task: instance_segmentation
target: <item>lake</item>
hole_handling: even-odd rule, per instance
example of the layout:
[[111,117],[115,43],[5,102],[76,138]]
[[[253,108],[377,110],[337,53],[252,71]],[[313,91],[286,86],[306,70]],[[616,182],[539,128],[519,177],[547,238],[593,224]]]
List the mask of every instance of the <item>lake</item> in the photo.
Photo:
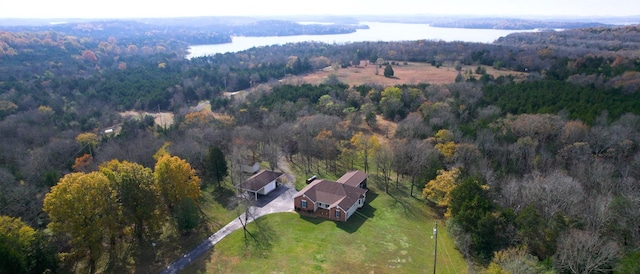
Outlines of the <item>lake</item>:
[[360,29],[353,33],[346,34],[324,35],[273,36],[263,37],[244,37],[240,36],[232,38],[232,43],[208,45],[195,45],[190,47],[190,53],[187,58],[211,55],[218,53],[236,52],[255,47],[310,41],[316,41],[333,44],[342,44],[354,42],[371,41],[400,41],[425,40],[460,41],[490,43],[499,38],[515,32],[524,32],[513,30],[479,29],[445,28],[432,27],[427,24],[388,23],[374,22],[360,22],[369,26],[369,29]]

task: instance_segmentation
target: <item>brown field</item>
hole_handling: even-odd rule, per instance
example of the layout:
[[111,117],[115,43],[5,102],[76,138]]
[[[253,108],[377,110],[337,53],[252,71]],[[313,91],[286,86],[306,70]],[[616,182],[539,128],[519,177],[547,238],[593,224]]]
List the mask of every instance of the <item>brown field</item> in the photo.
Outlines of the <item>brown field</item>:
[[[390,86],[402,84],[416,84],[420,83],[439,84],[446,84],[454,82],[457,72],[452,66],[443,66],[437,68],[427,63],[418,63],[410,62],[405,65],[397,65],[393,66],[394,72],[394,78],[383,77],[384,67],[378,69],[378,75],[375,75],[375,65],[370,64],[366,66],[357,67],[350,67],[334,71],[329,68],[325,70],[294,78],[288,80],[294,83],[302,83],[319,84],[326,80],[329,75],[334,74],[344,83],[351,85],[358,85],[375,83],[384,86]],[[487,73],[495,77],[512,74],[518,77],[523,77],[525,73],[505,70],[497,70],[489,66],[485,66]],[[463,66],[463,72],[467,69],[475,70],[477,66]],[[473,74],[477,79],[480,75]]]
[[140,119],[144,118],[144,116],[149,115],[153,117],[154,117],[155,124],[162,127],[167,127],[172,125],[174,121],[174,114],[169,112],[152,113],[148,112],[128,111],[126,112],[122,112],[119,114],[123,117],[131,117],[135,118]]

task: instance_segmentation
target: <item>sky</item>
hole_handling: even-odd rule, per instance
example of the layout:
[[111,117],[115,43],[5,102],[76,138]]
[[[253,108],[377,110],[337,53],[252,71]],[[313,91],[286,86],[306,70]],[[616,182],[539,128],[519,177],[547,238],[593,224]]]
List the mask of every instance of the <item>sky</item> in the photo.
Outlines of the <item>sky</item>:
[[111,0],[107,1],[81,0],[0,0],[0,18],[145,18],[205,16],[274,15],[389,15],[416,14],[445,15],[512,16],[546,16],[587,17],[640,15],[640,1],[634,0],[457,0],[318,0],[313,1],[297,0],[186,0],[171,1],[153,0]]

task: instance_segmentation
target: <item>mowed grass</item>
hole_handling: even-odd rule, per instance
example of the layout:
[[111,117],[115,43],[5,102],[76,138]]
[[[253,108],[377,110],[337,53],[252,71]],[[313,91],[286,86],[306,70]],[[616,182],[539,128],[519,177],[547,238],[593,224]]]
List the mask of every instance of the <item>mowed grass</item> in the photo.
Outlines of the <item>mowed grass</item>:
[[[258,243],[250,237],[246,242],[243,230],[238,230],[218,243],[213,249],[191,264],[183,273],[297,273],[301,272],[320,273],[433,273],[434,247],[433,229],[436,220],[431,210],[421,200],[409,197],[403,189],[399,190],[393,189],[389,195],[380,190],[380,186],[373,186],[367,197],[367,204],[348,220],[347,224],[315,218],[302,217],[294,213],[281,213],[268,215],[257,220],[258,225],[253,223],[248,226],[251,233],[259,239]],[[467,265],[461,254],[455,248],[442,221],[439,222],[437,273],[467,273]]]

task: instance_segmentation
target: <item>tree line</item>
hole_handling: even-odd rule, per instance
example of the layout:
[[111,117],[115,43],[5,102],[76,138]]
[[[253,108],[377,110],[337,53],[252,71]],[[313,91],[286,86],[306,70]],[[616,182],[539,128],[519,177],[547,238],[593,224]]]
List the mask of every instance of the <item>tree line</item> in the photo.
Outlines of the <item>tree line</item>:
[[[193,182],[197,176],[217,185],[225,175],[236,184],[244,179],[240,166],[249,162],[261,161],[274,169],[282,156],[311,174],[322,169],[341,174],[358,166],[378,175],[383,190],[407,189],[407,195],[420,196],[443,215],[460,251],[474,261],[478,269],[516,271],[512,263],[520,259],[527,273],[552,269],[562,272],[604,272],[636,267],[633,259],[640,241],[638,222],[638,138],[637,89],[633,89],[638,69],[632,50],[585,47],[568,52],[563,44],[548,48],[524,45],[426,41],[357,43],[340,46],[312,42],[262,48],[185,60],[179,52],[150,46],[148,52],[111,38],[103,41],[52,35],[53,46],[31,39],[53,34],[2,33],[3,49],[10,47],[1,58],[0,111],[0,214],[17,218],[35,229],[35,237],[47,227],[67,237],[63,243],[45,239],[38,243],[3,231],[4,246],[24,272],[48,266],[50,255],[34,261],[27,250],[49,250],[87,257],[67,257],[66,263],[110,257],[141,238],[149,242],[157,231],[157,220],[137,219],[130,206],[138,201],[138,193],[147,193],[159,201],[151,216],[164,213],[166,223],[192,225],[197,196],[184,203],[161,190],[164,181]],[[448,66],[470,64],[482,68],[455,83],[444,85],[421,84],[386,87],[373,83],[352,87],[331,77],[322,85],[291,85],[274,81],[290,73],[303,73],[334,64],[345,65],[366,56],[373,59],[439,62]],[[90,202],[85,198],[59,194],[77,191],[89,194],[110,193],[94,203],[114,209],[100,216],[56,215],[55,209]],[[166,127],[156,126],[151,116],[134,119],[121,117],[116,110],[153,109],[172,110],[176,123]],[[569,32],[579,45],[587,39],[617,35],[633,39],[634,27],[607,30],[591,29]],[[164,173],[169,179],[159,179],[160,161],[152,156],[168,141],[171,145],[163,149],[180,158],[158,158],[192,167]],[[486,74],[486,66],[528,72],[525,80],[506,76],[493,79]],[[97,231],[72,231],[72,224],[91,221],[108,228]],[[253,88],[245,99],[225,97],[222,92]],[[209,99],[215,113],[189,108],[202,99]],[[228,165],[228,173],[215,171],[222,155]],[[397,130],[391,133],[379,119],[397,123]],[[548,34],[508,37],[524,41]],[[104,134],[105,128],[114,126],[118,134]],[[92,239],[85,243],[72,241],[75,236]],[[14,226],[23,226],[14,219],[6,219]],[[599,250],[587,254],[580,250]],[[576,57],[574,52],[588,52]]]

